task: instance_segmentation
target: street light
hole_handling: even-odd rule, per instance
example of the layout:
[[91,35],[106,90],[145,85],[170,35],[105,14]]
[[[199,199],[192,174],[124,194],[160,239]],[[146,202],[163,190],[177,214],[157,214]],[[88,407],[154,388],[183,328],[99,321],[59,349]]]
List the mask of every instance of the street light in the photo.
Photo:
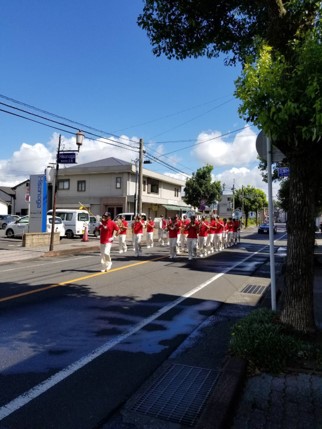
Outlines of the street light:
[[50,242],[49,251],[53,251],[54,247],[54,237],[55,225],[56,209],[56,205],[58,185],[58,181],[59,163],[75,163],[76,155],[80,150],[81,145],[82,146],[84,138],[84,133],[79,130],[76,134],[76,142],[78,149],[76,150],[61,150],[61,135],[59,135],[58,150],[57,148],[56,163],[54,185],[53,203],[52,216],[52,220]]

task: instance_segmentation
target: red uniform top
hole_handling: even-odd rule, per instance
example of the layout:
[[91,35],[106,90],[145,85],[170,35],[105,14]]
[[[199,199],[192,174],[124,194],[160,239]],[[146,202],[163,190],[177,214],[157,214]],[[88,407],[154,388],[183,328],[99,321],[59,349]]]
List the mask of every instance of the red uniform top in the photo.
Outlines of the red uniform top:
[[168,224],[167,229],[169,233],[169,238],[177,238],[178,233],[179,229],[179,226],[177,222],[171,220]]
[[135,220],[133,223],[133,233],[136,234],[143,234],[143,229],[144,225],[143,221],[139,220]]
[[199,226],[199,236],[203,237],[207,237],[208,235],[209,227],[209,223],[206,221],[202,221]]
[[215,232],[215,233],[220,234],[222,234],[224,230],[224,224],[221,222],[223,221],[217,220],[217,228]]
[[183,232],[186,236],[188,233],[188,231],[186,227],[189,225],[190,221],[191,220],[187,218],[183,220]]
[[211,219],[210,224],[209,223],[210,227],[209,234],[214,234],[217,228],[217,223],[215,219]]
[[155,224],[153,220],[148,220],[146,224],[147,232],[150,233],[148,232],[153,232]]
[[114,231],[119,231],[119,227],[117,225],[113,220],[109,219],[107,220],[102,220],[99,227],[100,233],[100,243],[103,244],[111,243],[113,241],[113,237]]
[[233,221],[233,232],[237,232],[238,230],[239,227],[240,229],[240,221],[236,219],[234,220]]
[[227,224],[228,230],[229,232],[233,232],[233,222],[232,221],[228,221]]
[[126,235],[127,231],[128,223],[124,218],[122,221],[121,227],[120,225],[120,230],[119,235]]
[[197,221],[191,221],[187,226],[188,233],[187,238],[197,238],[198,236],[199,226],[199,222]]

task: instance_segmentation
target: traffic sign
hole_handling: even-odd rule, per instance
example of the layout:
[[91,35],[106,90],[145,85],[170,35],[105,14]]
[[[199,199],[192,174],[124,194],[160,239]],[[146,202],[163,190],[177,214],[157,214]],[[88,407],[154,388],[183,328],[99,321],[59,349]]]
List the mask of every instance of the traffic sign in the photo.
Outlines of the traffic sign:
[[71,164],[76,163],[76,153],[74,152],[59,152],[58,155],[58,163],[65,164]]
[[[256,149],[259,156],[261,158],[267,161],[267,138],[263,131],[262,132],[261,130],[256,139]],[[278,148],[273,145],[272,146],[272,151],[271,155],[272,159],[271,158],[272,163],[274,163],[282,161],[285,157],[285,156]]]
[[289,167],[281,167],[279,168],[278,169],[278,176],[281,177],[288,177],[289,175]]

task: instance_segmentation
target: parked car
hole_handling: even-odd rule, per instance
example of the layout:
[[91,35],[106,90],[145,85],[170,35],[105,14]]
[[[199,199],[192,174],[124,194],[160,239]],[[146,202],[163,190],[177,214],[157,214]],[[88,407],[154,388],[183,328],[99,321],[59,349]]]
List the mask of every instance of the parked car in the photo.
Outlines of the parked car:
[[22,237],[24,233],[28,232],[29,228],[29,216],[24,216],[19,219],[8,224],[5,230],[5,234],[8,238],[15,237]]
[[17,215],[0,215],[0,229],[5,229],[9,223],[13,222],[19,219],[21,217]]
[[[55,220],[54,228],[54,232],[59,232],[60,234],[60,238],[64,237],[65,235],[65,227],[63,222],[61,218],[60,217],[56,217]],[[52,216],[47,216],[47,227],[45,228],[48,230],[46,231],[51,233],[52,229]]]
[[98,227],[100,222],[95,216],[90,216],[90,219],[88,227],[88,233],[89,235],[93,235],[96,237],[98,237],[100,235]]
[[[135,217],[135,214],[132,212],[128,213],[119,213],[114,219],[115,223],[116,222],[123,216],[128,223],[128,227],[130,228]],[[141,213],[141,215],[144,221],[146,221],[146,217],[147,218],[145,213]]]
[[[269,234],[269,223],[265,223],[267,222],[260,224],[258,228],[258,233],[261,234],[261,233],[265,234]],[[273,225],[273,232],[274,234],[277,233],[277,229],[276,225]]]

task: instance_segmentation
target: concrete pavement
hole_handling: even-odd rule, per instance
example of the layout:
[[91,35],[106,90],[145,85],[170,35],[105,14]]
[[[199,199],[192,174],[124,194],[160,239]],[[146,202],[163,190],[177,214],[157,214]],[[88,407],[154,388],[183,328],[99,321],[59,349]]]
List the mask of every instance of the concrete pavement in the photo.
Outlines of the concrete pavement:
[[[239,319],[247,315],[250,310],[246,305],[227,305],[223,304],[217,313],[195,331],[182,345],[128,401],[121,409],[116,411],[114,416],[101,424],[100,429],[174,429],[192,427],[199,429],[242,429],[246,428],[271,429],[287,429],[322,428],[322,372],[316,373],[305,371],[298,373],[287,373],[277,376],[263,373],[247,378],[245,362],[228,356],[227,351],[231,326]],[[192,408],[196,402],[200,408],[189,421],[171,418],[170,412],[159,415],[144,408],[147,398],[151,399],[156,385],[160,386],[166,375],[171,374],[172,369],[185,371],[188,367],[190,374],[197,370],[207,370],[207,377],[214,377],[206,393],[201,390],[189,401],[187,397],[181,399],[178,408],[184,400],[186,408]],[[99,240],[84,242],[72,240],[66,244],[57,245],[54,252],[49,252],[47,248],[28,249],[24,248],[16,248],[12,250],[0,250],[0,264],[21,260],[99,250]],[[317,234],[316,256],[318,261],[315,272],[314,297],[316,323],[322,330],[322,234]],[[168,384],[176,383],[176,373],[167,380]],[[195,381],[190,390],[196,390]],[[183,379],[186,383],[188,375]],[[265,305],[264,298],[261,305]],[[177,399],[174,394],[173,400]]]

